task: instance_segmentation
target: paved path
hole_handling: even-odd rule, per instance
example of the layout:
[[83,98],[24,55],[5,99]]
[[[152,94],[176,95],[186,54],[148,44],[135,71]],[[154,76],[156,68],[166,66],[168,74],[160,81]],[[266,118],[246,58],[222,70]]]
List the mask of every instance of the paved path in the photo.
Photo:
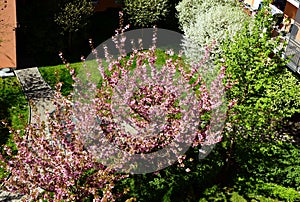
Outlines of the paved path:
[[[37,67],[19,70],[14,71],[23,89],[23,91],[28,100],[30,100],[30,111],[29,122],[34,123],[37,121],[34,117],[39,114],[41,121],[45,121],[46,117],[45,112],[47,111],[52,112],[55,108],[51,100],[54,96],[54,92],[49,85],[45,82],[40,73]],[[20,202],[22,197],[22,196],[3,191],[0,190],[0,201],[15,202]]]
[[31,101],[30,112],[30,121],[31,123],[35,123],[36,121],[34,117],[37,115],[40,115],[42,121],[46,120],[45,113],[47,111],[52,111],[55,109],[53,105],[51,100],[54,96],[54,92],[49,85],[45,82],[40,73],[37,67],[34,68],[31,68],[19,70],[15,70],[15,73],[22,86],[24,93],[27,98],[27,99]]

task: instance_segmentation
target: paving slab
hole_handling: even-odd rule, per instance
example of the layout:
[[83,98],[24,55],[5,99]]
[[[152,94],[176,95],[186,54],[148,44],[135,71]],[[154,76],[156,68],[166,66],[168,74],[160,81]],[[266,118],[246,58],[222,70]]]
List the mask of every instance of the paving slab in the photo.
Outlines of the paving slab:
[[23,91],[25,95],[30,102],[30,115],[31,119],[30,121],[31,123],[35,123],[37,121],[34,117],[39,114],[41,122],[46,120],[46,113],[44,112],[52,112],[55,108],[52,102],[52,100],[54,96],[54,91],[44,80],[39,71],[37,67],[33,68],[24,69],[20,70],[16,70],[14,71],[17,77],[20,82],[23,89]]

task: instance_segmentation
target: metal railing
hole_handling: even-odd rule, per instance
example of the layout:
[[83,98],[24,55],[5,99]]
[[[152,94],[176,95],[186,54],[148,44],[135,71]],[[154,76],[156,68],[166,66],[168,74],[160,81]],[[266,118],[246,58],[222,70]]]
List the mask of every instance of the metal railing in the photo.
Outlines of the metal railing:
[[294,23],[291,30],[289,39],[288,40],[288,44],[286,48],[285,54],[285,58],[287,58],[289,59],[289,63],[287,65],[291,70],[300,74],[300,41],[299,37],[300,27],[300,14],[299,9],[298,9]]
[[289,40],[289,42],[286,49],[285,56],[287,58],[289,58],[289,63],[287,65],[289,68],[295,72],[296,72],[300,73],[300,43],[296,40],[291,37]]

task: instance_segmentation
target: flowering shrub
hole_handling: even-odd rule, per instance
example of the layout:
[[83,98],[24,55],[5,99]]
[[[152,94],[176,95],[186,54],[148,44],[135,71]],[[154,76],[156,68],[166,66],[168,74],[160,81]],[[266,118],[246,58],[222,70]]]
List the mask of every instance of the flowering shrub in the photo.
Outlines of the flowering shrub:
[[[118,171],[139,173],[152,171],[151,164],[157,161],[169,166],[172,157],[177,160],[181,158],[183,145],[188,148],[191,144],[195,147],[210,146],[221,140],[221,127],[226,115],[227,103],[222,100],[224,91],[222,80],[224,76],[225,68],[221,67],[217,78],[207,87],[198,71],[207,58],[197,64],[191,65],[185,63],[180,53],[175,56],[172,50],[168,50],[164,53],[165,63],[157,66],[158,52],[155,45],[157,37],[153,35],[153,46],[148,50],[134,48],[128,57],[124,49],[125,39],[122,29],[112,38],[120,52],[120,56],[114,59],[105,48],[105,62],[97,56],[98,52],[90,42],[96,61],[86,61],[83,66],[84,75],[78,75],[70,68],[70,72],[75,82],[75,89],[68,98],[63,97],[60,92],[61,82],[57,86],[57,90],[53,101],[56,109],[53,113],[49,114],[46,122],[31,123],[27,128],[27,136],[21,136],[15,131],[15,140],[19,154],[8,159],[0,158],[7,164],[6,169],[11,172],[11,177],[3,183],[9,191],[15,191],[26,195],[28,200],[44,199],[72,201],[81,201],[88,198],[98,201],[114,201],[116,195],[113,194],[114,183],[128,175],[115,172]],[[92,64],[97,66],[99,78],[91,74]],[[144,84],[134,79],[129,79],[131,73],[143,80]],[[130,125],[134,125],[134,131],[129,133]],[[11,155],[11,149],[6,147],[7,154]],[[170,147],[170,150],[163,150],[162,147]],[[184,88],[186,95],[180,94]],[[160,155],[151,156],[153,152]],[[210,121],[209,116],[216,118]],[[93,99],[89,99],[91,95],[95,95]],[[156,169],[163,169],[159,165]],[[128,88],[134,91],[133,95]],[[123,107],[124,101],[127,106]]]
[[[49,116],[47,122],[39,122],[28,126],[26,130],[26,136],[20,136],[19,131],[15,131],[14,138],[18,151],[17,156],[12,156],[9,160],[2,158],[1,160],[7,163],[6,167],[7,171],[11,173],[11,177],[5,182],[4,186],[10,191],[16,191],[27,196],[26,200],[45,199],[50,199],[72,201],[79,200],[81,201],[87,197],[93,196],[94,199],[100,201],[100,197],[109,200],[113,200],[111,193],[113,186],[113,182],[118,179],[118,176],[113,174],[112,170],[105,168],[102,164],[97,162],[89,152],[85,150],[83,144],[78,140],[78,135],[74,130],[75,125],[72,121],[72,106],[58,91],[55,96],[55,103],[56,111]],[[11,156],[11,148],[5,148],[7,154]]]
[[208,10],[217,6],[231,6],[235,5],[236,0],[221,0],[217,1],[211,0],[183,0],[179,2],[179,3],[176,7],[177,12],[178,10],[178,18],[180,25],[181,29],[189,27],[190,24],[196,23],[197,15],[206,13]]
[[[209,55],[197,64],[190,65],[184,62],[181,54],[175,55],[173,51],[167,50],[162,56],[165,62],[162,66],[157,64],[159,51],[155,47],[156,35],[153,36],[153,45],[149,50],[141,51],[144,47],[133,48],[131,53],[127,56],[123,49],[127,37],[121,35],[119,43],[114,39],[119,48],[121,56],[117,60],[113,60],[106,51],[105,55],[109,63],[108,68],[104,67],[101,61],[98,65],[103,79],[96,103],[100,103],[97,112],[98,118],[103,124],[96,136],[88,138],[89,147],[103,159],[113,159],[108,157],[119,156],[113,160],[119,160],[119,169],[126,172],[143,173],[152,172],[162,168],[172,162],[172,157],[176,156],[175,161],[184,148],[188,148],[191,144],[195,146],[208,144],[208,146],[220,141],[220,130],[226,114],[226,104],[224,98],[224,88],[222,82],[224,68],[219,69],[217,77],[207,86],[199,72]],[[99,148],[97,145],[104,145],[108,152],[98,152]],[[153,162],[161,162],[165,162],[154,169]],[[148,169],[144,166],[149,164],[153,167]],[[93,49],[94,55],[98,54],[96,49]],[[204,117],[213,119],[204,121]],[[128,135],[129,130],[135,134]],[[98,142],[109,139],[109,142]],[[115,145],[119,145],[119,149],[115,149]],[[120,151],[120,146],[124,150],[128,152]],[[181,98],[185,92],[184,100]],[[169,149],[158,150],[165,147]],[[134,125],[135,131],[131,130]],[[121,58],[127,57],[125,61]],[[207,52],[211,51],[208,47]],[[149,138],[150,134],[154,136]],[[148,155],[139,155],[143,153]],[[107,153],[107,157],[103,156]]]
[[218,47],[223,40],[228,36],[230,37],[237,33],[241,30],[243,26],[243,22],[245,22],[248,17],[239,7],[230,5],[217,5],[207,9],[205,12],[200,12],[196,14],[195,18],[195,22],[190,22],[188,26],[183,26],[184,36],[183,46],[186,55],[192,60],[198,61],[200,57],[201,58],[204,51],[205,46],[210,44],[214,41],[216,47],[213,53],[219,53],[220,49]]

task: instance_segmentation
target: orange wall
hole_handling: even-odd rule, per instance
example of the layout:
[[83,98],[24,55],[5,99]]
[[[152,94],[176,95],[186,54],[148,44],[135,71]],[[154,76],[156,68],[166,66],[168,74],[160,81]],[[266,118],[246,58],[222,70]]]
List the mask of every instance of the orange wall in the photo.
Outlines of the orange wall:
[[95,4],[95,10],[96,12],[108,10],[106,9],[110,8],[119,8],[123,5],[117,4],[116,5],[115,0],[99,0],[99,2],[96,6]]
[[295,18],[298,8],[289,2],[287,2],[286,5],[284,12],[284,14],[285,14],[292,18],[292,19],[296,19]]
[[17,64],[16,63],[16,37],[15,33],[16,21],[16,0],[7,0],[7,6],[5,9],[3,4],[0,5],[0,19],[4,21],[0,21],[0,40],[3,42],[0,42],[0,68],[10,67],[12,68],[16,68]]
[[245,3],[247,3],[252,6],[253,6],[254,2],[254,0],[245,0]]

